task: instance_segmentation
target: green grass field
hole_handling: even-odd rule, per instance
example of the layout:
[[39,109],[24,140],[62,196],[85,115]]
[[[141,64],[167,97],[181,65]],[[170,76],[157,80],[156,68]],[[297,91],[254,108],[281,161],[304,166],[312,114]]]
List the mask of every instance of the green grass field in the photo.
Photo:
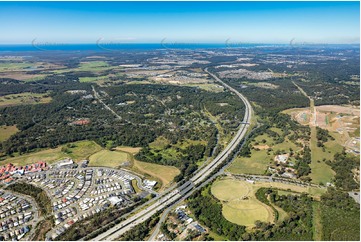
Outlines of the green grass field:
[[19,131],[16,127],[17,126],[7,126],[4,125],[0,126],[0,142],[2,142],[6,140],[12,135]]
[[222,202],[222,212],[224,217],[231,222],[249,227],[254,226],[255,221],[258,220],[266,222],[273,222],[274,218],[273,213],[271,208],[257,200],[255,196],[256,191],[251,184],[235,180],[227,179],[225,180],[220,180],[213,183],[211,190],[212,194]]
[[309,175],[312,179],[315,184],[321,183],[325,184],[327,182],[331,182],[335,175],[335,173],[330,166],[329,166],[322,160],[324,159],[329,160],[333,160],[334,154],[342,151],[342,147],[337,140],[339,137],[335,134],[330,134],[335,137],[334,141],[329,140],[329,141],[325,143],[325,153],[321,147],[317,147],[316,128],[311,126],[311,155],[312,161],[310,165],[311,169],[311,174]]
[[35,104],[48,103],[53,99],[47,95],[49,94],[45,94],[29,93],[28,92],[24,93],[14,94],[2,96],[0,98],[0,107],[12,106],[21,105]]
[[278,218],[277,222],[281,222],[285,220],[288,216],[287,212],[286,212],[281,208],[272,203],[272,206],[277,210],[278,214]]
[[219,92],[223,92],[224,90],[223,86],[217,85],[219,84],[207,83],[200,83],[198,84],[183,84],[180,86],[200,87],[199,88],[209,92],[214,92],[218,93]]
[[60,73],[71,72],[99,72],[108,70],[113,69],[118,67],[114,66],[110,66],[107,62],[103,61],[90,61],[88,62],[81,62],[79,66],[80,67],[70,69],[64,68],[66,69],[62,69],[54,70],[53,73],[62,74]]
[[[327,191],[323,188],[307,187],[303,187],[291,184],[287,184],[275,182],[257,182],[254,184],[244,181],[229,178],[225,178],[216,181],[212,184],[211,191],[214,196],[222,202],[223,208],[222,212],[224,217],[231,222],[249,227],[253,226],[255,221],[258,220],[267,222],[275,222],[274,214],[271,208],[265,204],[261,203],[255,196],[256,191],[260,188],[273,188],[278,190],[280,194],[289,193],[306,193],[312,196],[315,200],[319,200],[321,195]],[[279,217],[278,221],[281,221],[288,216],[286,212],[280,208],[273,205],[279,213]]]
[[100,76],[98,77],[79,77],[79,81],[82,82],[89,82],[108,81],[109,79],[109,77],[107,76]]
[[321,241],[322,239],[322,233],[323,235],[322,226],[321,210],[320,203],[318,202],[314,202],[312,206],[313,208],[313,239],[316,241]]
[[21,62],[5,62],[0,64],[0,72],[9,71],[22,70],[28,68],[30,68],[35,65],[33,63]]
[[80,161],[88,158],[92,154],[101,150],[102,149],[99,145],[92,141],[81,141],[72,143],[75,146],[72,148],[67,148],[68,152],[62,152],[62,145],[54,149],[48,149],[40,151],[13,157],[0,161],[0,165],[5,165],[3,164],[11,163],[15,165],[24,165],[33,163],[38,161],[42,161],[46,162],[50,164],[61,159],[67,158],[67,157],[71,158],[75,161]]
[[120,166],[121,165],[125,162],[130,161],[130,159],[127,153],[119,151],[102,150],[94,154],[89,157],[89,166],[100,166],[111,167],[115,168]]
[[352,137],[360,137],[360,127],[357,127],[355,131],[352,133],[351,134]]
[[267,167],[270,163],[270,158],[272,158],[267,155],[267,150],[263,150],[255,152],[254,152],[250,158],[242,157],[238,157],[235,159],[227,170],[232,173],[237,174],[264,174],[267,169]]
[[77,69],[80,71],[97,71],[106,70],[110,68],[112,68],[107,62],[103,61],[92,61],[90,62],[81,62],[79,67]]
[[71,158],[72,158],[77,161],[85,158],[89,158],[90,155],[95,153],[101,150],[102,148],[102,147],[93,141],[77,141],[79,142],[74,142],[75,147],[70,149],[73,152],[70,154]]

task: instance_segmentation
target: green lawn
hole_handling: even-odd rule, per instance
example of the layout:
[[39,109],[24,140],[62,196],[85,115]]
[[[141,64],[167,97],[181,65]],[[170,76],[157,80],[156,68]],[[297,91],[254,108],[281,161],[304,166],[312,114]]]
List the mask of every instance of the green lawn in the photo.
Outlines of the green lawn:
[[322,239],[322,233],[323,235],[322,226],[321,210],[320,203],[318,202],[314,202],[312,206],[313,206],[313,239],[316,241],[321,241]]
[[223,180],[219,180],[213,183],[211,189],[212,194],[218,199],[222,202],[222,213],[225,218],[229,221],[240,225],[244,225],[248,227],[253,227],[256,220],[273,223],[274,217],[272,209],[258,200],[255,195],[257,189],[249,183],[244,181],[240,181],[228,179]]
[[311,155],[312,161],[310,165],[311,169],[311,174],[309,175],[312,179],[315,184],[321,183],[325,184],[327,182],[331,182],[335,175],[335,173],[330,166],[328,166],[322,159],[330,160],[334,159],[333,158],[335,153],[342,151],[342,146],[338,144],[337,140],[338,136],[334,134],[331,134],[337,139],[333,141],[330,140],[325,143],[325,153],[321,147],[317,147],[316,131],[315,127],[311,127]]
[[231,173],[240,174],[264,174],[267,169],[267,167],[270,163],[270,156],[267,155],[267,151],[266,150],[262,150],[260,151],[254,152],[250,158],[241,157],[237,157],[232,163],[228,169]]
[[111,66],[106,62],[104,61],[91,61],[89,62],[81,62],[79,67],[78,68],[79,71],[97,71],[107,69]]
[[183,84],[180,86],[200,87],[198,88],[202,89],[206,91],[213,92],[223,92],[224,90],[223,86],[219,85],[214,83],[215,84],[209,83],[200,83],[198,84]]
[[360,137],[360,127],[357,127],[355,131],[352,133],[351,134],[352,137]]
[[288,217],[288,213],[286,212],[281,208],[272,203],[272,205],[278,212],[278,219],[277,221],[278,223],[283,221]]
[[188,147],[192,145],[199,145],[197,144],[207,145],[207,141],[201,140],[203,141],[199,140],[193,140],[187,139],[176,143],[174,146],[175,147],[177,147],[181,149],[186,149]]
[[121,165],[125,162],[130,161],[130,158],[127,153],[119,151],[102,150],[94,154],[89,157],[89,166],[98,166],[111,167],[115,168],[120,166]]

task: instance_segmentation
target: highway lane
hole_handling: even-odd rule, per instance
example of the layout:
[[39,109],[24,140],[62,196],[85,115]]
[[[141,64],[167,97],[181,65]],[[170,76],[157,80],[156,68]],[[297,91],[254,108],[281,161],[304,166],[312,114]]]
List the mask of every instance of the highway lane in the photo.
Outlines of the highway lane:
[[227,146],[215,159],[200,170],[188,181],[179,187],[164,194],[156,198],[156,202],[138,213],[94,238],[93,241],[106,240],[114,240],[120,237],[124,233],[130,230],[135,226],[143,222],[155,214],[159,211],[164,209],[181,199],[191,194],[195,191],[195,187],[199,185],[205,184],[204,180],[228,157],[246,135],[251,119],[252,111],[251,106],[247,99],[235,89],[226,84],[217,77],[205,69],[206,72],[223,85],[238,96],[245,104],[245,113],[243,121],[238,130],[235,136]]

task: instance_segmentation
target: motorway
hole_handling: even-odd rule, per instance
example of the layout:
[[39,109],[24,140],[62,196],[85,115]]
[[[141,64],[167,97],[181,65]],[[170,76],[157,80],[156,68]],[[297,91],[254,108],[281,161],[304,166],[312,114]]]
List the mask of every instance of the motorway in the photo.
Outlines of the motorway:
[[159,196],[155,198],[155,202],[151,205],[106,231],[91,240],[95,241],[106,240],[108,241],[117,239],[124,233],[130,230],[135,226],[143,222],[158,212],[164,209],[178,201],[181,200],[190,195],[195,191],[197,187],[202,186],[210,182],[210,179],[204,180],[221,164],[223,163],[232,152],[240,143],[245,137],[250,125],[252,114],[252,109],[248,100],[240,93],[235,89],[226,84],[212,73],[210,73],[206,68],[205,71],[217,81],[234,93],[245,103],[245,111],[244,118],[235,136],[223,151],[212,161],[196,172],[194,176],[192,176],[190,180],[186,182],[182,185],[174,189],[170,189]]

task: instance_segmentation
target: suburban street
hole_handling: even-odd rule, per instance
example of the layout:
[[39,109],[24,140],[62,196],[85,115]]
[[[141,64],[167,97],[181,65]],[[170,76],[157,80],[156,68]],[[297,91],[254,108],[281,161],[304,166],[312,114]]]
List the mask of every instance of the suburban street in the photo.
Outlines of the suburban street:
[[120,120],[122,120],[122,117],[119,115],[112,109],[106,104],[103,102],[100,96],[96,90],[95,90],[94,86],[92,86],[93,94],[94,94],[94,98],[96,98],[100,103],[104,105],[105,108],[111,112]]

